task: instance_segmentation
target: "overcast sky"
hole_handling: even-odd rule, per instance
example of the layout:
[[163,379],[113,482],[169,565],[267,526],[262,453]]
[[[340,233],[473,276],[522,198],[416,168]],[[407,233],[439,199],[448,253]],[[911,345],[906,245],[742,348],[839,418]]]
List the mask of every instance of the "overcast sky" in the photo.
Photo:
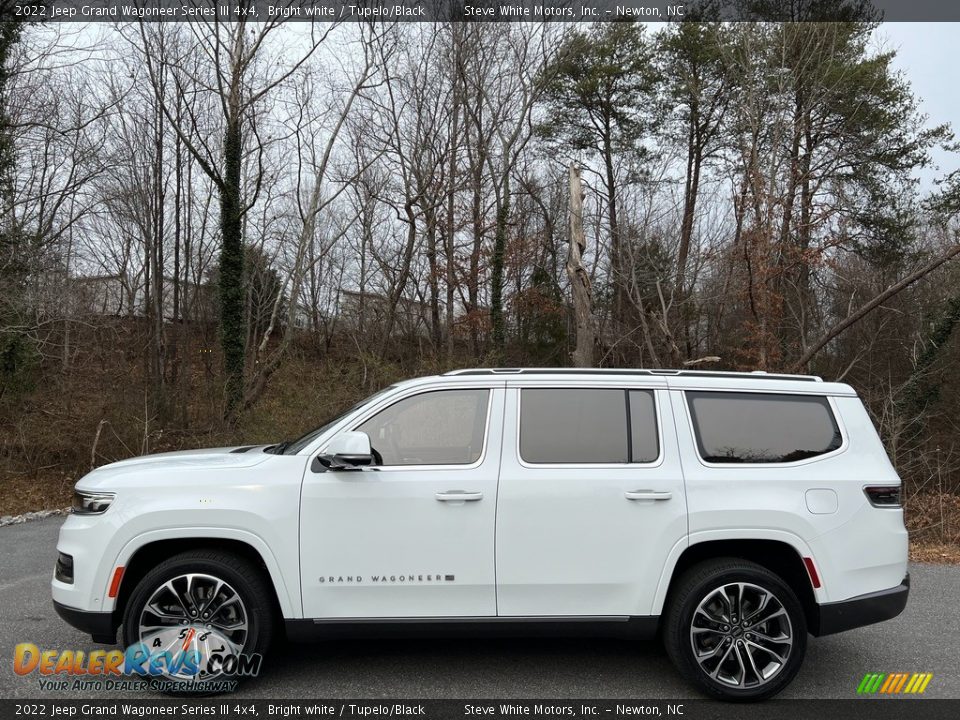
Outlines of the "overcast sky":
[[[932,126],[948,122],[960,139],[960,62],[957,58],[957,50],[960,45],[960,23],[936,22],[914,22],[910,23],[882,23],[874,38],[880,48],[896,50],[895,66],[903,71],[921,102],[921,110],[929,116],[928,124]],[[960,168],[960,155],[934,150],[933,155],[938,167],[926,170],[922,175],[924,190],[934,189],[933,180]],[[660,28],[664,23],[653,22],[645,24],[653,30]],[[79,36],[86,36],[82,29]],[[942,0],[947,3],[958,0]],[[96,25],[89,28],[92,32]]]
[[[960,66],[956,59],[957,48],[960,43],[960,23],[884,23],[877,32],[897,53],[895,63],[905,74],[922,103],[922,111],[929,115],[929,125],[950,123],[955,132],[960,132]],[[939,151],[933,156],[940,167],[939,171],[925,173],[923,177],[927,184],[935,177],[960,168],[960,157]]]

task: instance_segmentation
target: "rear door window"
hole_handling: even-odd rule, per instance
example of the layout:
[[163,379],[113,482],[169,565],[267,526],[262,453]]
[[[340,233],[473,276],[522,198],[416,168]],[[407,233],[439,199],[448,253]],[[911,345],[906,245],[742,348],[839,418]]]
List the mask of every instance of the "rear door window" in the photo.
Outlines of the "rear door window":
[[527,462],[537,464],[608,464],[654,462],[660,455],[654,395],[650,390],[627,390],[616,388],[527,388],[521,390],[520,417],[520,457]]

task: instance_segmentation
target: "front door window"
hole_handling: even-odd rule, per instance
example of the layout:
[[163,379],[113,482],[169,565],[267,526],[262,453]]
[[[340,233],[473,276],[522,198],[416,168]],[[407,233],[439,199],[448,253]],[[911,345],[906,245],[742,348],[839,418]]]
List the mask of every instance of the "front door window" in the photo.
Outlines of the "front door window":
[[483,449],[489,400],[489,389],[464,389],[458,390],[427,392],[400,400],[366,421],[356,429],[368,435],[378,464],[384,466],[429,465],[471,465],[480,459]]

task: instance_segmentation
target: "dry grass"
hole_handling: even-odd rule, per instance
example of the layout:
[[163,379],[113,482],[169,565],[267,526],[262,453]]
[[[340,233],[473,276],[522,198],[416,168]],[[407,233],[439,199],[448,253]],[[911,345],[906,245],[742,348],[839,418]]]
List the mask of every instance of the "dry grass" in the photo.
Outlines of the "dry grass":
[[273,378],[265,396],[245,414],[234,428],[222,423],[219,412],[219,390],[195,363],[181,399],[186,410],[162,427],[155,416],[145,412],[146,386],[140,362],[118,355],[105,343],[95,355],[78,360],[76,370],[65,377],[52,375],[50,381],[40,384],[28,398],[0,405],[0,516],[67,506],[74,483],[94,465],[99,466],[143,453],[145,448],[151,453],[193,448],[275,442],[296,437],[321,424],[382,387],[414,373],[391,363],[360,357],[339,361],[297,354],[289,358]]
[[0,515],[17,515],[31,511],[63,508],[70,504],[73,486],[78,478],[68,476],[43,480],[33,477],[12,476],[0,479]]
[[911,536],[910,553],[911,561],[922,562],[960,564],[960,496],[948,493],[921,493],[908,497],[905,505],[906,524]]
[[906,524],[912,538],[919,543],[934,544],[943,544],[960,546],[960,496],[949,493],[920,493],[907,497],[905,504]]
[[960,545],[954,544],[922,543],[917,543],[911,542],[910,549],[910,560],[914,562],[945,564],[960,564]]

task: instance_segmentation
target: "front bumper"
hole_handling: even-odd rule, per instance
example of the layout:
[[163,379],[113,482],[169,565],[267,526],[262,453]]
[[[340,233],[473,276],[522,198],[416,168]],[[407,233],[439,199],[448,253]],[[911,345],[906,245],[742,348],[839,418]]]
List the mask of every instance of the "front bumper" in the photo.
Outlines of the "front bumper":
[[112,645],[116,643],[116,634],[117,624],[113,612],[84,611],[64,605],[54,600],[53,604],[56,612],[62,619],[75,628],[91,635],[94,642]]
[[810,633],[816,636],[827,635],[891,619],[899,615],[906,606],[910,585],[910,577],[908,573],[897,587],[863,595],[842,601],[818,605],[809,625]]

